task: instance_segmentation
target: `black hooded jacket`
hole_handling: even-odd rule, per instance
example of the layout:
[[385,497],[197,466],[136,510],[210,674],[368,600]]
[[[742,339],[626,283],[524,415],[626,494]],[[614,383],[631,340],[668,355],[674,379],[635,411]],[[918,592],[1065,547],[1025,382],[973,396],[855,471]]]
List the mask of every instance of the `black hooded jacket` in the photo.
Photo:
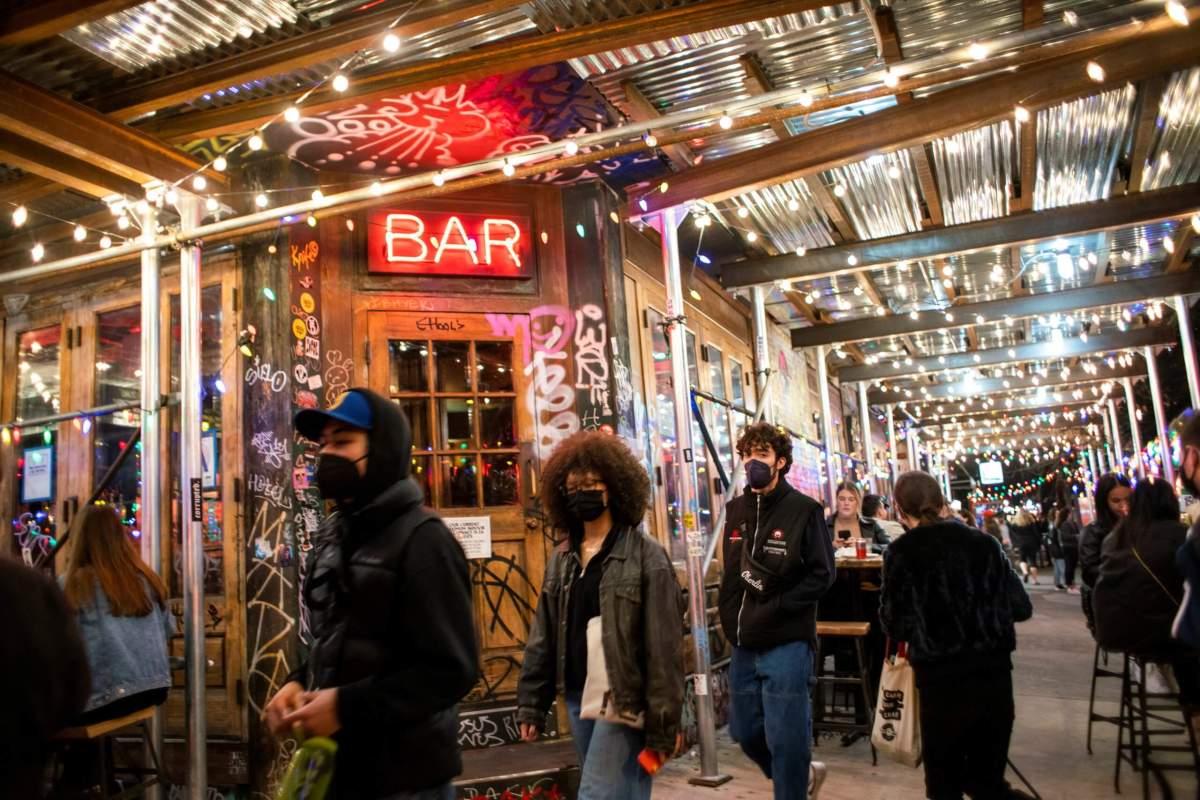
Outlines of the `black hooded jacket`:
[[[820,504],[780,480],[774,491],[759,495],[748,489],[729,503],[722,544],[723,570],[719,591],[719,612],[726,639],[738,646],[753,649],[764,649],[797,641],[815,642],[817,601],[828,592],[835,579],[834,552]],[[753,541],[753,550],[744,553],[745,543]]]
[[310,613],[314,641],[302,678],[308,689],[338,688],[338,715],[342,728],[334,737],[339,744],[332,797],[366,800],[443,785],[462,771],[461,756],[457,740],[457,704],[476,683],[479,672],[469,570],[463,551],[442,520],[423,506],[423,491],[410,476],[411,446],[410,426],[396,405],[365,391],[373,412],[366,473],[354,503],[333,513],[323,524],[311,557],[303,594]]

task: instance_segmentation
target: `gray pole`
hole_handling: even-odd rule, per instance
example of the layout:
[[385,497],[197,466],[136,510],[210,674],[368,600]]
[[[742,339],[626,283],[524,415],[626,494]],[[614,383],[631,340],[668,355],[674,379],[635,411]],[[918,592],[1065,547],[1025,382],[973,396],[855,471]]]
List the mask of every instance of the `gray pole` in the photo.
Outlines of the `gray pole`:
[[[188,754],[185,797],[189,800],[204,800],[207,789],[206,734],[206,663],[204,641],[204,574],[203,543],[200,524],[202,517],[200,432],[202,391],[200,344],[201,243],[187,238],[180,252],[180,370],[181,392],[180,453],[180,496],[184,502],[182,513],[182,557],[186,675],[186,696],[185,711]],[[181,230],[185,234],[199,226],[201,218],[199,197],[182,192],[178,206]]]
[[1136,405],[1134,396],[1132,379],[1127,377],[1122,380],[1126,399],[1128,420],[1131,430],[1131,445],[1133,449],[1134,464],[1138,478],[1146,478],[1146,466],[1142,451],[1142,446],[1139,425],[1136,415]]
[[826,485],[825,499],[832,514],[836,507],[836,488],[838,481],[838,470],[836,464],[836,447],[833,434],[826,358],[827,354],[827,346],[821,345],[816,347],[818,373],[819,393],[821,408],[821,421],[822,443],[825,449],[825,464]]
[[870,411],[867,401],[867,382],[859,382],[858,387],[861,436],[864,459],[867,472],[869,485],[873,493],[878,493],[877,483],[874,466],[873,443],[871,433]]
[[1176,311],[1180,340],[1180,345],[1184,360],[1191,401],[1192,409],[1200,410],[1200,367],[1197,363],[1196,345],[1193,339],[1188,297],[1178,295],[1173,298]]
[[756,286],[751,289],[753,311],[754,347],[755,367],[757,375],[756,385],[760,387],[758,402],[763,407],[762,418],[770,423],[774,420],[769,407],[769,396],[770,384],[767,378],[771,373],[768,340],[768,331],[765,307],[765,289],[761,286]]
[[1085,493],[1090,497],[1094,497],[1094,485],[1098,477],[1097,464],[1097,455],[1095,446],[1089,446],[1087,450],[1088,456],[1088,462],[1090,470],[1090,478],[1085,485]]
[[909,470],[920,470],[920,461],[918,449],[916,430],[912,427],[908,427],[906,436],[909,466]]
[[1116,412],[1115,402],[1110,396],[1107,400],[1107,408],[1111,421],[1111,428],[1112,438],[1115,448],[1115,457],[1114,472],[1123,473],[1125,470],[1123,446],[1120,434],[1118,421],[1119,419]]
[[[703,569],[705,550],[702,531],[698,527],[698,496],[693,465],[691,402],[686,354],[687,345],[675,208],[668,208],[661,213],[662,245],[667,300],[676,432],[676,465],[679,471],[679,498],[683,531],[687,547],[686,563],[689,593],[689,607],[693,648],[694,692],[701,759],[701,775],[689,779],[694,785],[717,786],[731,779],[718,773],[713,704],[709,688],[710,667],[706,599]],[[712,536],[721,536],[721,531],[713,530]]]
[[1170,485],[1175,486],[1175,472],[1171,457],[1171,447],[1167,421],[1165,415],[1154,348],[1147,345],[1143,350],[1143,355],[1146,362],[1148,373],[1148,378],[1156,424],[1156,430],[1163,467],[1163,474]]
[[1115,443],[1111,421],[1106,405],[1101,404],[1100,411],[1105,437],[1105,442],[1102,461],[1107,462],[1102,465],[1105,473],[1115,472],[1118,471],[1113,455]]
[[[160,368],[160,337],[161,333],[159,252],[157,247],[141,251],[141,303],[140,307],[141,393],[140,402],[142,483],[140,489],[141,533],[141,557],[157,575],[162,575],[162,510],[161,495],[164,478],[161,461]],[[164,707],[158,706],[151,720],[149,744],[161,758],[163,739]],[[149,204],[140,218],[144,237],[156,236],[157,210],[153,204]],[[161,798],[161,787],[156,784],[146,793],[149,800]]]
[[895,431],[894,418],[894,405],[890,404],[886,406],[887,423],[887,438],[888,442],[890,474],[893,487],[895,481],[899,474],[899,468],[897,455],[898,450]]

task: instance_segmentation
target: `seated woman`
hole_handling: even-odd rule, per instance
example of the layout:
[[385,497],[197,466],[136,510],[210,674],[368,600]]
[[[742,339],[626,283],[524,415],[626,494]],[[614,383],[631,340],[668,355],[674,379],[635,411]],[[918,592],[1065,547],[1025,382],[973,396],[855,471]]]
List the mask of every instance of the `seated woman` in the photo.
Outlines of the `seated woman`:
[[846,480],[837,486],[835,512],[827,521],[827,526],[834,539],[834,547],[845,546],[850,540],[862,538],[875,545],[877,550],[881,551],[893,541],[876,519],[862,516],[862,493],[858,486]]
[[1179,502],[1171,485],[1161,480],[1142,480],[1134,492],[1129,514],[1103,541],[1099,574],[1092,595],[1096,641],[1109,651],[1149,656],[1172,663],[1178,683],[1181,703],[1190,708],[1200,706],[1200,655],[1171,637],[1171,627],[1183,597],[1183,578],[1176,566],[1175,554],[1187,538],[1187,528],[1180,520]]
[[78,724],[89,724],[126,715],[165,702],[171,681],[168,659],[168,640],[175,630],[174,620],[166,605],[166,589],[158,576],[142,561],[113,509],[103,506],[88,506],[81,510],[71,536],[69,565],[61,580],[69,607],[75,612],[92,673],[91,693]]

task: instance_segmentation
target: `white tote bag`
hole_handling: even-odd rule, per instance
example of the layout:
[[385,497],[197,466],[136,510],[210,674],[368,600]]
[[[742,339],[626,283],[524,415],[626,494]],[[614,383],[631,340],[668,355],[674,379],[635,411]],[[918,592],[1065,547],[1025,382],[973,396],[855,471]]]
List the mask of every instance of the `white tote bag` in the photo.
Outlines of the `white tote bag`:
[[872,743],[876,749],[895,761],[913,767],[920,765],[922,758],[918,696],[913,668],[905,656],[905,652],[902,645],[892,664],[885,656],[879,687],[872,737]]
[[617,709],[612,702],[602,642],[602,628],[600,615],[589,619],[587,630],[587,674],[581,698],[580,719],[599,720],[622,724],[638,730],[644,729],[644,712],[634,714]]

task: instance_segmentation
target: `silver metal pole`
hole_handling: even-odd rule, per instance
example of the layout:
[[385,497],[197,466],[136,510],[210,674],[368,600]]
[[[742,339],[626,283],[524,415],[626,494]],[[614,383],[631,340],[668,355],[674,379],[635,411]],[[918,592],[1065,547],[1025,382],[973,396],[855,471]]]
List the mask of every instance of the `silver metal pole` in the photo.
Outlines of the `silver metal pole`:
[[[141,536],[141,556],[156,574],[162,575],[162,486],[166,477],[163,473],[161,455],[161,416],[159,412],[161,391],[160,366],[160,269],[158,248],[151,248],[141,252],[141,299],[140,314],[141,336],[141,393],[140,402],[142,480],[140,488]],[[158,706],[150,723],[150,740],[148,744],[160,758],[163,751],[164,707]],[[152,237],[156,235],[157,209],[150,204],[141,218],[143,237]],[[159,800],[162,788],[156,784],[145,794],[149,800]],[[146,764],[150,764],[150,753],[146,753]]]
[[1089,480],[1085,482],[1085,494],[1090,497],[1094,497],[1094,485],[1098,477],[1097,464],[1097,454],[1095,446],[1089,446],[1087,450],[1089,469],[1090,469]]
[[1115,406],[1115,402],[1110,396],[1107,400],[1107,409],[1111,419],[1111,428],[1112,438],[1115,448],[1115,455],[1116,459],[1114,467],[1115,472],[1125,472],[1125,458],[1119,429],[1118,418]]
[[913,427],[908,427],[906,433],[909,467],[910,470],[920,470],[920,460],[919,456],[916,431]]
[[770,388],[770,383],[767,379],[771,374],[768,340],[768,330],[765,307],[765,289],[760,286],[756,286],[751,289],[753,311],[754,353],[756,373],[760,376],[755,385],[764,385],[764,391],[760,392],[758,403],[764,410],[763,419],[769,422],[773,421],[773,415],[769,413],[769,397],[767,393]]
[[861,381],[858,385],[860,420],[862,447],[869,484],[873,493],[878,493],[877,481],[875,476],[873,443],[871,433],[871,418],[867,398],[867,383]]
[[1106,462],[1103,467],[1105,473],[1116,472],[1117,468],[1113,453],[1115,442],[1111,420],[1107,410],[1107,406],[1102,403],[1100,407],[1100,415],[1103,425],[1105,437],[1105,441],[1104,448],[1102,452],[1103,459],[1102,460]]
[[890,404],[886,406],[887,426],[887,434],[889,457],[890,475],[893,487],[895,481],[899,474],[898,459],[897,455],[898,451],[898,445],[895,434],[894,413],[894,405]]
[[1155,354],[1153,346],[1146,346],[1143,350],[1143,356],[1146,362],[1148,373],[1148,381],[1151,392],[1152,403],[1155,417],[1156,431],[1162,463],[1163,474],[1170,485],[1175,486],[1175,473],[1171,458],[1171,450],[1169,432],[1163,402]]
[[1136,405],[1134,396],[1132,379],[1127,377],[1122,380],[1126,399],[1128,419],[1131,431],[1131,445],[1133,449],[1134,467],[1139,478],[1146,478],[1146,464],[1143,456],[1139,422],[1136,417]]
[[[689,781],[699,785],[716,786],[728,781],[730,777],[718,773],[713,704],[709,688],[710,667],[706,599],[703,568],[705,550],[703,536],[698,524],[698,499],[692,444],[691,399],[686,355],[685,308],[683,300],[675,208],[668,208],[661,213],[662,247],[667,297],[676,433],[675,463],[679,471],[679,498],[683,531],[687,547],[686,563],[689,592],[689,607],[693,648],[693,675],[698,737],[701,757],[701,774]],[[712,536],[720,536],[720,530],[714,530]]]
[[1184,360],[1192,408],[1200,411],[1200,367],[1197,362],[1196,344],[1193,337],[1190,317],[1189,298],[1178,294],[1173,299],[1176,312],[1180,338],[1180,345]]
[[[204,635],[204,567],[201,522],[203,510],[200,442],[202,393],[200,344],[201,245],[199,241],[189,241],[180,251],[180,374],[181,396],[180,435],[180,496],[184,501],[182,516],[184,623],[186,669],[186,724],[188,755],[185,797],[189,800],[204,800],[207,788],[206,737],[206,665]],[[181,195],[178,207],[183,230],[192,230],[198,226],[201,216],[200,198],[186,193]]]
[[836,489],[838,481],[838,471],[836,463],[836,445],[833,433],[827,369],[827,346],[820,345],[816,347],[821,418],[822,443],[825,450],[824,456],[825,462],[826,485],[825,499],[832,514],[836,507]]

